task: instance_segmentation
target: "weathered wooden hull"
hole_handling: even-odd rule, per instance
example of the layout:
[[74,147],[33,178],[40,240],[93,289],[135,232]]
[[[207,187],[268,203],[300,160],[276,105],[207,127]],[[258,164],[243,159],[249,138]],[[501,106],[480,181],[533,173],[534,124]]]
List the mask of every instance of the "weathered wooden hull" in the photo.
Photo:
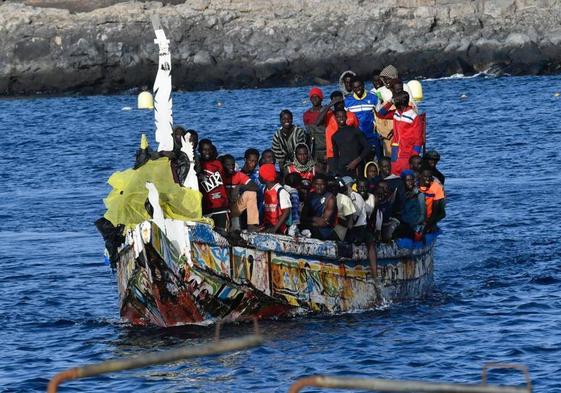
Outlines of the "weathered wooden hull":
[[188,224],[167,220],[162,229],[153,222],[144,222],[128,233],[126,242],[121,248],[117,265],[121,311],[121,317],[135,325],[177,326],[185,324],[210,323],[223,318],[238,320],[251,317],[264,318],[287,317],[310,313],[334,314],[372,309],[392,302],[425,297],[430,292],[433,281],[433,256],[434,240],[414,248],[403,248],[394,243],[378,246],[378,278],[372,280],[365,247],[339,243],[264,234],[248,234],[240,244],[233,245],[205,224]]

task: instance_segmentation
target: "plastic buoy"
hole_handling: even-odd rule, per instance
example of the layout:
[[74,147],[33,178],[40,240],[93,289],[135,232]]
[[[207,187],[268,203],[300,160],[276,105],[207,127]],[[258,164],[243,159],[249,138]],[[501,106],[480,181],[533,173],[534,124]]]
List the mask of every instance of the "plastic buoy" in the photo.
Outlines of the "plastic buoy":
[[412,97],[414,101],[420,102],[424,99],[423,93],[423,89],[421,83],[417,80],[412,80],[406,83],[411,93]]
[[460,95],[460,99],[466,99],[469,97],[465,94],[461,94],[463,95]]
[[557,92],[555,93],[554,94],[555,97],[560,97],[561,95],[561,93],[559,92]]
[[153,97],[151,93],[147,91],[142,91],[138,96],[138,109],[152,109],[154,108],[154,104]]

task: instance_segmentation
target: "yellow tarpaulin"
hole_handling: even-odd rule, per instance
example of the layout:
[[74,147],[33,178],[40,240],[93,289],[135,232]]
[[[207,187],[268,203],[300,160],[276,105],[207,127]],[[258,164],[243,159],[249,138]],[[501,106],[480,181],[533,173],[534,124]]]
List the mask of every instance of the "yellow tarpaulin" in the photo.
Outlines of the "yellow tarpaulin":
[[107,211],[104,216],[108,220],[115,226],[122,224],[130,227],[151,218],[145,208],[145,202],[148,196],[148,191],[145,186],[146,181],[153,183],[159,192],[160,203],[165,218],[193,221],[200,221],[202,217],[202,206],[201,202],[202,196],[200,192],[182,187],[174,182],[168,158],[164,157],[149,161],[139,168],[116,172],[109,178],[108,183],[114,188],[104,200]]

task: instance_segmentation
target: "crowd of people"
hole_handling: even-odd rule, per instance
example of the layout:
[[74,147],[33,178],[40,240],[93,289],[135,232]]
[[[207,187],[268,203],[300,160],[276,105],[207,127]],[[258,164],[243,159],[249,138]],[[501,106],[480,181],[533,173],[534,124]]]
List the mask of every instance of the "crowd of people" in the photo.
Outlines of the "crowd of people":
[[[371,91],[366,90],[364,81],[351,71],[344,72],[341,77],[340,89],[331,93],[329,102],[324,106],[324,94],[320,88],[314,87],[309,92],[311,107],[303,113],[302,127],[296,125],[291,111],[285,108],[279,114],[280,126],[272,137],[271,148],[260,151],[253,147],[245,150],[243,166],[239,167],[231,154],[221,154],[210,139],[199,139],[196,131],[175,127],[174,134],[175,143],[180,145],[181,137],[189,133],[196,152],[196,169],[203,200],[203,214],[213,219],[216,228],[225,232],[244,230],[367,244],[371,258],[375,259],[375,244],[397,238],[408,238],[421,241],[426,233],[436,232],[438,222],[445,217],[444,176],[437,168],[440,157],[436,151],[425,152],[425,121],[415,102],[393,65],[373,74]],[[176,177],[182,177],[177,169]]]

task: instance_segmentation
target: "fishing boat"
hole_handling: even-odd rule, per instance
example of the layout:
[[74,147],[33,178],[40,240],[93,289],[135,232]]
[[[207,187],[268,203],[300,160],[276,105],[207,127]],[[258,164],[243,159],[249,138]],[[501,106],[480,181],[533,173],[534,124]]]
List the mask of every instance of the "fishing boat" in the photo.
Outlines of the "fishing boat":
[[[134,325],[151,325],[167,327],[189,324],[206,324],[226,319],[234,321],[250,318],[281,318],[312,314],[334,314],[364,311],[386,306],[394,302],[423,298],[430,293],[433,283],[433,256],[436,237],[427,236],[421,243],[404,239],[377,245],[377,271],[372,270],[368,260],[366,246],[294,236],[260,233],[243,233],[235,238],[214,230],[211,223],[200,220],[170,218],[160,206],[158,188],[147,182],[148,198],[154,210],[151,217],[125,230],[124,240],[114,249],[114,263],[118,284],[121,317]],[[172,142],[171,58],[169,43],[156,17],[153,21],[160,56],[154,91],[156,138],[160,150],[170,150]],[[198,192],[198,184],[192,165],[183,185],[186,189]],[[184,139],[182,148],[193,163],[193,149],[189,141]]]

